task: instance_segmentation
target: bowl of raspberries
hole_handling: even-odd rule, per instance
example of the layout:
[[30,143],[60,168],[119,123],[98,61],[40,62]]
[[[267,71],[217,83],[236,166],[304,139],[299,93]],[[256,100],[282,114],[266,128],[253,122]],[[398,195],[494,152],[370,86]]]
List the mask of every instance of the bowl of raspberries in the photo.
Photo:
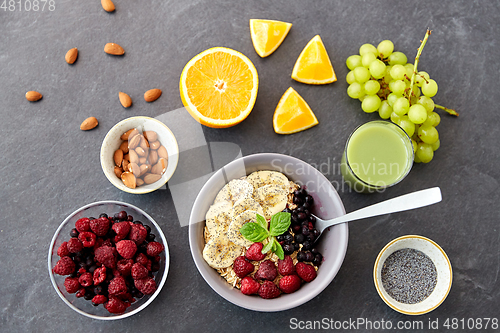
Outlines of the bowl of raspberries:
[[169,267],[169,254],[166,238],[157,223],[145,212],[131,204],[115,201],[100,201],[81,207],[66,218],[56,231],[51,242],[48,255],[48,268],[51,281],[60,298],[71,308],[81,314],[91,318],[103,320],[115,320],[130,316],[140,311],[150,304],[158,295],[166,280]]

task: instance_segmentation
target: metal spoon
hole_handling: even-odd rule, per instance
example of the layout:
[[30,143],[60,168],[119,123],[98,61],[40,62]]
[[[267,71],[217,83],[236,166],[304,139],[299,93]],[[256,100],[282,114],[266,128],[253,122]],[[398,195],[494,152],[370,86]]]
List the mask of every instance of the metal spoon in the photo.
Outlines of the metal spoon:
[[407,194],[391,199],[363,208],[342,216],[328,220],[324,220],[316,216],[315,215],[316,220],[315,227],[320,233],[315,242],[319,239],[325,229],[338,224],[381,215],[409,210],[422,207],[440,202],[442,198],[441,192],[439,187],[436,187],[428,189],[422,190]]

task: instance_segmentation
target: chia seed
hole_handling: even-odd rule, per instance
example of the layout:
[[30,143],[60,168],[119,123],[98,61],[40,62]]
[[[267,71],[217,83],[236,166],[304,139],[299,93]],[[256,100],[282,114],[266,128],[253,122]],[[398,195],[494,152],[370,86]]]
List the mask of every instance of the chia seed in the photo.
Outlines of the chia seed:
[[406,248],[397,251],[388,256],[383,265],[381,275],[382,283],[384,288],[389,295],[397,301],[406,304],[413,304],[418,303],[424,300],[431,294],[435,287],[437,282],[437,271],[433,262],[427,255],[420,251],[413,249]]

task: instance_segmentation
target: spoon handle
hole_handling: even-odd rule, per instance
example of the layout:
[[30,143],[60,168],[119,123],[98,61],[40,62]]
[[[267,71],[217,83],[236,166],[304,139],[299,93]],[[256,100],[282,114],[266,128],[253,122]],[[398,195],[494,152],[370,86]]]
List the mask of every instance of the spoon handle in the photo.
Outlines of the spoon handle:
[[391,199],[363,208],[350,213],[331,220],[324,221],[326,225],[325,228],[337,224],[376,216],[409,210],[422,207],[436,203],[442,200],[441,192],[439,187],[436,187],[428,189],[422,190],[407,194]]

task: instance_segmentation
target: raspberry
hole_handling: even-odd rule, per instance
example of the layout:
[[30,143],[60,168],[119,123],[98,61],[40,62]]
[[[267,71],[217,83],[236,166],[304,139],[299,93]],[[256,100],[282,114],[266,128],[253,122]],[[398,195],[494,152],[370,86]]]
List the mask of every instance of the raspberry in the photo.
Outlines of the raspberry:
[[97,238],[95,244],[93,248],[94,250],[95,252],[95,250],[103,245],[104,241],[102,238]]
[[299,289],[301,285],[301,281],[298,275],[287,275],[280,279],[279,284],[279,289],[285,293],[292,293]]
[[154,293],[156,290],[156,283],[154,279],[149,277],[146,278],[138,280],[134,280],[135,287],[142,293],[146,295],[150,295]]
[[85,272],[80,276],[78,280],[81,286],[84,287],[88,287],[92,285],[93,283],[93,277],[91,273],[87,272]]
[[284,260],[278,260],[278,271],[282,276],[286,276],[291,274],[295,272],[295,267],[293,263],[293,261],[290,256],[286,255],[285,254]]
[[233,266],[233,270],[238,277],[242,278],[253,272],[255,267],[254,266],[251,262],[247,261],[244,256],[240,256],[235,259]]
[[126,309],[127,308],[126,303],[119,299],[111,296],[108,302],[104,303],[104,307],[111,313],[120,314],[118,313],[123,313]]
[[296,266],[296,271],[300,278],[307,282],[310,282],[315,279],[317,274],[316,271],[312,265],[303,263],[304,262],[298,262]]
[[85,268],[81,267],[78,271],[77,274],[78,272],[78,276],[80,276],[85,273],[87,272]]
[[53,270],[54,273],[60,275],[67,275],[71,274],[76,271],[75,270],[75,264],[72,259],[68,256],[64,256],[57,262]]
[[126,282],[124,278],[120,276],[116,277],[114,277],[109,283],[108,288],[108,292],[110,296],[119,296],[124,294],[127,293],[128,288],[127,287]]
[[271,281],[264,281],[262,285],[260,287],[258,292],[261,297],[265,299],[270,299],[278,297],[280,295],[280,291],[276,285]]
[[67,242],[63,242],[60,246],[57,251],[57,255],[60,257],[69,256],[70,253],[67,247]]
[[110,227],[110,221],[105,217],[101,217],[97,219],[95,219],[90,221],[90,227],[93,232],[98,236],[105,236],[107,233]]
[[125,259],[129,259],[133,258],[137,250],[137,245],[131,240],[122,240],[117,243],[116,244],[116,249],[119,254]]
[[86,292],[85,288],[80,288],[76,294],[75,296],[78,298],[84,297]]
[[126,238],[131,228],[129,223],[127,222],[120,222],[112,225],[112,229],[116,234],[114,241],[117,242]]
[[255,275],[256,280],[257,279],[273,281],[277,276],[278,272],[277,272],[275,264],[270,260],[268,259],[261,263],[257,272]]
[[122,259],[117,262],[117,269],[120,273],[123,276],[127,276],[131,274],[131,270],[134,263],[135,262],[131,259]]
[[241,292],[246,295],[250,295],[258,293],[258,292],[260,288],[260,284],[250,276],[245,276],[241,281]]
[[148,269],[141,264],[139,263],[135,263],[132,267],[131,271],[131,275],[134,280],[137,280],[145,278],[148,276]]
[[92,303],[95,305],[103,304],[107,301],[107,297],[103,295],[97,295],[92,298]]
[[155,263],[159,263],[161,259],[162,258],[158,255],[154,257],[152,261]]
[[154,242],[149,242],[147,245],[147,255],[151,257],[154,257],[158,255],[164,250],[164,246],[161,243],[153,241]]
[[75,238],[71,238],[67,243],[67,248],[70,253],[76,253],[80,252],[83,248],[83,244],[82,243],[79,239]]
[[92,247],[95,245],[96,241],[96,236],[94,233],[86,231],[79,233],[78,239],[82,242],[83,247]]
[[147,265],[148,259],[146,255],[142,253],[139,253],[136,257],[135,262],[138,263],[139,263],[146,267]]
[[128,235],[128,238],[133,241],[138,245],[142,244],[145,240],[147,236],[147,231],[144,227],[144,226],[137,224],[132,224],[131,229]]
[[96,286],[105,281],[107,275],[106,272],[106,268],[105,266],[101,266],[101,267],[95,269],[93,275],[93,282]]
[[83,218],[82,218],[76,221],[75,226],[79,233],[80,232],[89,231],[90,229],[90,222],[89,218],[85,218],[87,217]]
[[115,248],[103,245],[104,246],[102,246],[95,250],[95,260],[107,267],[113,269],[116,267],[116,250]]
[[266,255],[267,254],[262,254],[263,244],[259,242],[260,243],[253,243],[246,252],[245,255],[246,258],[253,261],[259,261],[264,259]]
[[65,280],[64,285],[66,289],[67,292],[71,294],[74,293],[76,293],[80,288],[80,284],[77,277],[67,277]]

